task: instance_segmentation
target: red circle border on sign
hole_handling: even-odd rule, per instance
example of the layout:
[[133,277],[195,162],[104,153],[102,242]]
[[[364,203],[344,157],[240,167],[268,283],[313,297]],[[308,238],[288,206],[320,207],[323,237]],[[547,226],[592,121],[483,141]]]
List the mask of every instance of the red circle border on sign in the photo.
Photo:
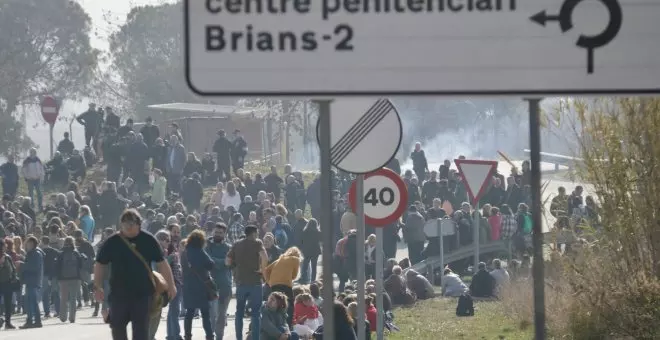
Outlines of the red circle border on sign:
[[[391,170],[383,168],[364,175],[365,180],[368,178],[375,176],[383,176],[388,178],[393,181],[399,190],[400,198],[399,204],[395,211],[388,217],[378,219],[369,217],[365,212],[365,224],[373,227],[382,228],[398,220],[403,214],[407,208],[408,194],[406,184],[400,176]],[[354,213],[356,212],[357,203],[355,199],[356,193],[356,181],[354,180],[351,185],[348,197],[351,208]]]

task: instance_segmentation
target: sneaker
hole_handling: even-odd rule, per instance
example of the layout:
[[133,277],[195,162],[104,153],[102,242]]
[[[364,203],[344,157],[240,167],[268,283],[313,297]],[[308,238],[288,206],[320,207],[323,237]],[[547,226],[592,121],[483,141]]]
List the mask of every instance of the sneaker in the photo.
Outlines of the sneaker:
[[35,323],[32,328],[42,328],[43,326],[41,322],[37,322],[39,323]]
[[34,328],[34,324],[28,322],[21,326],[19,326],[19,329],[27,329]]
[[92,313],[92,317],[98,317],[98,310],[96,310]]
[[7,330],[12,329],[12,330],[17,328],[12,324],[10,322],[6,322],[8,323],[5,323],[5,329]]

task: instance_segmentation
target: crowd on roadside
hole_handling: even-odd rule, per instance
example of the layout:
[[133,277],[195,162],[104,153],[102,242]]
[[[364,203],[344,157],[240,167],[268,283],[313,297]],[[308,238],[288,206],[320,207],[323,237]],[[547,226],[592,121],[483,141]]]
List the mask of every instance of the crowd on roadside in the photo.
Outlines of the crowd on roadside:
[[[167,339],[192,338],[191,320],[200,315],[206,339],[223,339],[229,301],[233,296],[237,302],[235,323],[236,339],[242,339],[243,315],[250,315],[250,339],[288,339],[322,337],[322,313],[319,292],[324,283],[315,278],[321,249],[320,242],[320,183],[318,177],[305,184],[305,174],[286,166],[281,176],[275,166],[266,175],[243,170],[247,145],[237,130],[231,141],[221,129],[214,144],[215,157],[206,154],[201,162],[194,153],[186,153],[183,136],[174,124],[164,137],[150,119],[137,133],[130,118],[123,126],[107,107],[105,119],[97,120],[99,113],[93,106],[80,117],[86,132],[86,149],[95,154],[94,161],[105,165],[106,180],[100,185],[70,168],[50,184],[67,190],[51,196],[49,202],[42,202],[41,186],[49,171],[32,150],[19,169],[11,158],[0,167],[3,177],[3,191],[0,260],[0,291],[5,312],[4,327],[12,329],[11,315],[23,312],[28,316],[23,328],[42,327],[42,318],[57,316],[63,322],[75,322],[77,310],[84,304],[94,306],[93,316],[101,315],[110,324],[114,339],[126,339],[126,325],[132,321],[135,339],[154,339],[163,310],[167,309]],[[496,170],[479,212],[468,203],[466,188],[449,161],[431,172],[419,143],[411,155],[413,169],[402,172],[409,191],[409,207],[400,220],[383,228],[385,275],[384,309],[389,329],[392,325],[392,306],[408,304],[435,296],[431,281],[409,267],[439,252],[438,241],[426,236],[424,226],[428,220],[442,218],[453,221],[453,233],[443,239],[445,252],[472,242],[473,220],[478,218],[484,241],[512,239],[522,266],[508,268],[519,273],[527,263],[531,228],[528,161],[519,173],[515,166],[507,179]],[[339,280],[334,326],[345,340],[355,337],[357,243],[365,245],[368,332],[375,328],[375,258],[375,232],[367,225],[366,240],[357,240],[356,217],[348,207],[346,196],[353,177],[345,173],[332,171],[334,230],[336,242],[333,266]],[[451,296],[471,290],[473,295],[494,296],[506,280],[500,260],[493,260],[491,273],[481,264],[468,288],[449,267],[443,273],[443,295]],[[570,196],[561,190],[551,203],[560,228],[572,228],[586,220],[597,223],[597,206],[589,196],[583,205],[580,186]],[[397,244],[402,237],[408,248],[408,257],[397,262]],[[19,172],[27,184],[29,197],[17,197]],[[72,158],[66,136],[59,157]],[[395,158],[387,167],[400,174],[402,169]],[[215,191],[205,197],[205,187],[215,186]],[[179,318],[183,318],[183,338]]]

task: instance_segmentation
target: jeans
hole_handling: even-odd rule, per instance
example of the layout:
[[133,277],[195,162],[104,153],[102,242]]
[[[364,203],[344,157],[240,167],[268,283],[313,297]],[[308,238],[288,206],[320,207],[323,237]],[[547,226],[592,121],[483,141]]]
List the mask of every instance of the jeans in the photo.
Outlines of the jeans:
[[[209,339],[213,339],[213,331],[211,325],[210,314],[210,304],[206,304],[206,306],[199,308],[201,313],[203,329],[204,329],[206,338]],[[186,338],[192,338],[192,322],[195,314],[196,308],[187,308],[184,320],[184,331]]]
[[260,310],[262,303],[262,285],[256,285],[251,286],[245,285],[240,285],[236,287],[236,298],[237,302],[235,322],[236,338],[238,340],[243,340],[243,317],[245,313],[246,302],[251,310],[251,340],[259,340],[260,332]]
[[38,207],[39,211],[43,211],[43,197],[41,189],[41,181],[39,180],[26,180],[28,188],[28,190],[31,200],[31,207],[34,208],[35,200],[34,193],[36,190]]
[[110,301],[111,305],[110,314],[110,325],[112,332],[112,340],[128,340],[126,327],[130,321],[132,329],[133,340],[149,340],[149,326],[150,312],[149,308],[151,296],[143,296],[143,297],[131,299],[118,299],[114,298]]
[[77,306],[77,301],[80,294],[80,280],[59,280],[60,294],[59,317],[62,322],[65,322],[67,319],[67,315],[70,322],[74,322],[76,314]]
[[[301,267],[301,278],[300,282],[304,284],[308,284],[316,281],[318,256],[317,254],[316,256],[304,257]],[[310,274],[310,266],[311,268],[311,277]]]
[[42,303],[43,307],[44,315],[50,314],[50,310],[51,302],[55,307],[55,312],[58,312],[60,304],[59,285],[56,278],[49,278],[44,275],[42,282]]
[[227,312],[230,300],[231,300],[231,294],[224,296],[220,295],[218,299],[211,301],[210,317],[212,330],[215,334],[217,340],[222,340],[224,336],[224,331],[226,326],[227,318]]
[[[0,297],[3,303],[4,320],[6,324],[11,324],[12,308],[12,292],[9,288],[8,284],[4,285],[0,284]],[[2,326],[0,323],[0,327]]]
[[175,297],[169,302],[167,319],[166,323],[167,327],[167,340],[178,340],[181,332],[180,328],[179,319],[180,310],[181,306],[180,303],[182,295],[182,287],[177,285],[177,293]]
[[26,303],[24,307],[27,313],[27,317],[26,322],[28,323],[41,324],[41,316],[38,303],[39,303],[39,287],[26,287]]

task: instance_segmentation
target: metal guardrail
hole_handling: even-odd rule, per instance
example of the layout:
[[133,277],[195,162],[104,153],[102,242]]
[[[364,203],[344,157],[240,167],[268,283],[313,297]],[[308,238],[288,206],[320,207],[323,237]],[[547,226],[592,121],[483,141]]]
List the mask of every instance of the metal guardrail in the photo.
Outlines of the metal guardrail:
[[[474,256],[475,248],[475,243],[465,246],[450,252],[445,253],[443,259],[441,259],[440,255],[430,257],[410,267],[418,272],[422,272],[430,268],[434,270],[447,264]],[[498,240],[480,244],[480,252],[481,254],[497,252],[509,252],[510,250],[508,240]]]

